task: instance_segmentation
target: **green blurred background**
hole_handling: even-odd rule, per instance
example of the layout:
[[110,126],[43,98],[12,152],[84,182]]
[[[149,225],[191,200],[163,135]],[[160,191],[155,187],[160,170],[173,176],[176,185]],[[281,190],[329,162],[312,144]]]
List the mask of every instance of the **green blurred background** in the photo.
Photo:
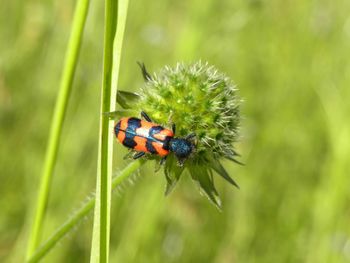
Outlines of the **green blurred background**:
[[[182,61],[206,60],[228,74],[237,84],[244,99],[241,143],[236,144],[245,166],[224,163],[226,167],[242,188],[237,191],[217,177],[216,183],[223,199],[224,212],[218,212],[197,190],[186,175],[169,198],[163,196],[165,180],[161,173],[155,175],[152,163],[144,169],[134,184],[127,184],[113,196],[111,227],[111,262],[350,262],[350,102],[350,2],[346,0],[313,1],[295,0],[280,1],[246,0],[138,1],[130,0],[120,74],[120,89],[135,91],[144,83],[135,61],[144,61],[151,71]],[[1,1],[0,13],[0,262],[22,262],[42,164],[74,8],[75,1],[62,0],[47,1],[30,0],[26,1]],[[45,223],[45,240],[72,213],[95,188],[103,37],[103,1],[91,1],[82,49],[66,120]],[[91,240],[92,216],[70,233],[42,262],[88,262]],[[116,143],[115,173],[127,164],[122,158],[127,151]]]

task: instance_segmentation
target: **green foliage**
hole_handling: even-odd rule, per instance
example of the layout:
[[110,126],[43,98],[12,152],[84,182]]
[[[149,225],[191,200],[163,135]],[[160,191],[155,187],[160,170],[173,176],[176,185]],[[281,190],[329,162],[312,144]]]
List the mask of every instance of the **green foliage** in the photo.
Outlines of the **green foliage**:
[[57,98],[54,115],[51,124],[50,135],[47,147],[39,189],[35,215],[27,250],[27,258],[31,257],[40,242],[46,209],[50,191],[53,172],[56,162],[62,130],[64,120],[72,87],[73,79],[77,64],[83,36],[83,32],[87,16],[87,13],[89,5],[89,0],[81,0],[78,1],[74,17],[70,39],[67,49],[64,67],[61,79],[59,91]]
[[[60,241],[70,232],[92,211],[95,206],[96,200],[95,195],[92,197],[87,199],[87,201],[76,211],[73,212],[75,213],[61,225],[52,235],[49,239],[42,243],[32,256],[27,259],[28,263],[38,262],[55,247],[58,242]],[[112,183],[112,190],[115,190],[116,188],[121,186],[125,179],[129,178],[140,166],[144,164],[144,161],[139,160],[130,164],[121,171],[118,175],[113,178]]]
[[[190,177],[184,173],[173,193],[164,199],[164,177],[154,174],[154,167],[148,163],[143,167],[138,181],[134,186],[121,189],[112,197],[110,262],[117,262],[171,262],[242,262],[246,263],[295,262],[325,262],[344,263],[349,261],[349,217],[350,183],[348,159],[350,155],[349,131],[350,99],[349,17],[350,1],[268,1],[254,0],[244,1],[216,0],[166,1],[130,1],[120,76],[120,89],[130,92],[138,91],[144,84],[135,61],[144,61],[151,73],[166,65],[175,65],[177,61],[191,62],[201,59],[209,62],[234,80],[245,102],[241,109],[241,140],[235,144],[245,166],[236,165],[231,162],[220,160],[229,175],[239,182],[241,190],[235,191],[223,180],[214,180],[224,208],[220,213],[210,204],[194,192]],[[0,193],[0,262],[23,262],[29,226],[34,208],[30,204],[35,202],[47,139],[75,5],[75,1],[4,1],[0,9]],[[98,129],[99,125],[103,26],[103,1],[93,1],[91,6],[65,122],[41,240],[47,240],[95,186]],[[42,262],[88,262],[90,257],[92,217],[87,218],[48,254]],[[122,159],[128,150],[115,142],[115,158],[113,169],[116,174],[131,161]],[[138,116],[136,111],[126,116]]]
[[159,73],[155,73],[140,91],[140,101],[136,104],[134,108],[145,111],[155,122],[166,124],[170,122],[175,123],[177,128],[177,135],[183,137],[194,132],[197,135],[199,142],[197,146],[196,162],[201,162],[202,155],[210,151],[217,156],[222,157],[231,157],[235,156],[232,144],[237,141],[240,118],[239,110],[240,102],[235,86],[229,78],[215,68],[207,63],[198,62],[191,64],[178,63],[174,68],[166,66]]
[[132,109],[139,98],[139,95],[136,94],[131,92],[124,91],[118,90],[117,93],[117,100],[118,104],[122,106],[125,109]]
[[101,89],[101,108],[99,146],[98,164],[97,168],[96,201],[94,215],[94,220],[92,241],[90,263],[98,262],[105,263],[109,262],[110,223],[111,195],[112,187],[113,143],[113,124],[105,112],[115,111],[115,99],[117,92],[122,45],[124,36],[124,32],[128,6],[128,0],[107,0],[105,4],[104,46],[103,63],[103,79]]
[[[170,122],[176,124],[176,136],[181,137],[194,133],[196,135],[195,150],[191,157],[185,161],[184,166],[201,190],[216,206],[220,208],[221,202],[214,185],[212,169],[233,185],[237,185],[230,177],[218,160],[222,158],[227,158],[235,161],[236,153],[232,144],[237,141],[240,118],[239,110],[241,101],[237,94],[237,89],[229,78],[214,67],[200,61],[192,64],[178,63],[174,68],[166,66],[158,73],[152,74],[148,73],[144,65],[140,65],[146,82],[143,88],[133,96],[128,94],[131,100],[136,102],[133,109],[140,111],[144,111],[157,123],[165,124]],[[176,167],[173,157],[164,166],[164,172],[167,180],[166,195],[170,192],[178,181],[182,173],[186,169]],[[121,106],[128,106],[124,101],[125,96],[122,92]]]

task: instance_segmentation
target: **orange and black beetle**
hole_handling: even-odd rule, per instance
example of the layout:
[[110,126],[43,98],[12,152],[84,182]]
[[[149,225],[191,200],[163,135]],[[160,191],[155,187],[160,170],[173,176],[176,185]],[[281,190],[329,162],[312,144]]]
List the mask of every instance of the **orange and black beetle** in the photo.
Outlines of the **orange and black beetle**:
[[194,150],[195,146],[192,140],[195,136],[195,134],[191,134],[183,138],[174,138],[176,128],[174,124],[171,131],[157,124],[153,123],[145,112],[141,112],[141,116],[146,120],[142,120],[134,117],[127,117],[123,118],[116,124],[114,129],[116,137],[125,146],[138,152],[132,157],[135,159],[142,157],[146,153],[156,154],[163,157],[161,162],[164,162],[169,153],[173,152],[179,161],[181,166]]

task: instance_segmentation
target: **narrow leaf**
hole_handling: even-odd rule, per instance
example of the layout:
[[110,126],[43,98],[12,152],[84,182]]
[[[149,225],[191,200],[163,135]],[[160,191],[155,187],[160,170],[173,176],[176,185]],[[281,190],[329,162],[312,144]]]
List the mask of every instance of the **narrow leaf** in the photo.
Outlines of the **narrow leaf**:
[[234,150],[233,149],[229,149],[231,150],[225,152],[224,154],[226,159],[227,159],[241,165],[245,165],[244,164],[234,158],[237,156],[240,157],[241,155]]
[[225,158],[236,163],[240,165],[244,165],[245,164],[241,162],[230,156],[225,156]]
[[144,63],[141,62],[137,62],[137,63],[139,66],[141,70],[143,77],[146,83],[147,82],[152,80],[152,79],[151,75],[148,72]]
[[216,173],[217,173],[223,178],[231,184],[239,188],[238,184],[232,179],[224,168],[219,161],[215,157],[211,157],[209,160],[211,166]]
[[117,95],[117,102],[122,108],[127,109],[132,109],[137,101],[141,98],[140,97],[138,94],[130,92],[118,90]]
[[167,182],[165,193],[165,195],[169,195],[172,191],[176,185],[179,180],[181,175],[184,170],[184,166],[180,167],[182,166],[177,165],[177,161],[173,154],[172,156],[168,156],[168,158],[166,162],[164,171]]
[[210,175],[210,172],[205,168],[198,165],[194,165],[196,166],[190,166],[189,169],[192,178],[194,182],[198,185],[201,192],[202,193],[220,210],[221,210],[221,201],[216,189],[215,188],[214,183]]
[[115,111],[102,113],[106,116],[111,120],[117,120],[123,117],[136,116],[136,111],[132,110],[117,110]]

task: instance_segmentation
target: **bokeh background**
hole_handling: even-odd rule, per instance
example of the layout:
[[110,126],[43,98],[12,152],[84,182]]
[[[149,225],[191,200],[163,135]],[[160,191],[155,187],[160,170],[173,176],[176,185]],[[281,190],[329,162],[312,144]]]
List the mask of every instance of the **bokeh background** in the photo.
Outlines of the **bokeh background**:
[[[291,0],[283,1],[245,0],[137,1],[131,0],[129,10],[121,64],[120,89],[135,91],[144,83],[135,61],[144,61],[151,72],[180,61],[189,62],[201,59],[215,65],[235,81],[245,102],[242,108],[242,140],[236,145],[246,166],[240,166],[227,162],[225,166],[240,185],[240,190],[234,189],[217,177],[216,183],[223,200],[223,211],[219,212],[201,195],[188,177],[184,176],[174,192],[168,197],[164,198],[165,177],[160,173],[154,174],[153,164],[148,165],[133,184],[128,183],[114,195],[112,205],[111,262],[350,262],[350,2],[346,0],[320,1]],[[67,0],[2,1],[0,11],[0,262],[22,262],[47,140],[75,3]],[[103,36],[103,1],[91,1],[82,49],[66,120],[45,223],[45,240],[95,189]],[[90,216],[64,239],[42,262],[88,262],[91,240],[92,217]],[[116,143],[115,173],[128,163],[122,157],[127,151]]]

